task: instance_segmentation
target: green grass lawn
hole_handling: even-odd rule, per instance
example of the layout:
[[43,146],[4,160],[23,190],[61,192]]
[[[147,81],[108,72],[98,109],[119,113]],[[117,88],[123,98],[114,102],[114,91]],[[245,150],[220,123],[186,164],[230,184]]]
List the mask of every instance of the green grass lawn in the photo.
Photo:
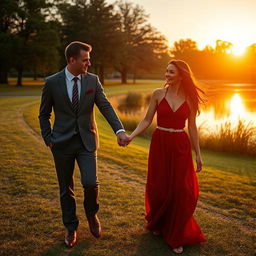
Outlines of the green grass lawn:
[[[111,255],[154,256],[172,255],[166,245],[161,238],[152,236],[144,230],[144,189],[147,167],[147,157],[149,141],[143,138],[138,138],[126,148],[117,147],[115,136],[102,116],[96,111],[101,146],[98,152],[99,177],[101,182],[100,210],[99,215],[102,223],[103,235],[99,240],[94,239],[89,232],[82,205],[82,190],[79,179],[79,172],[76,168],[75,178],[78,214],[80,218],[79,235],[79,244],[70,251],[63,246],[64,229],[61,223],[60,207],[58,197],[58,186],[51,154],[44,145],[39,135],[38,114],[40,87],[27,87],[21,88],[0,87],[0,123],[1,162],[0,160],[2,193],[0,194],[1,208],[1,234],[0,255],[69,255],[104,256]],[[211,255],[231,256],[254,255],[255,245],[255,227],[256,209],[255,205],[256,189],[256,182],[255,173],[256,160],[250,157],[226,155],[208,151],[203,151],[204,169],[198,176],[201,190],[200,198],[196,212],[196,217],[208,239],[207,243],[192,247],[186,247],[184,255],[198,256]],[[160,82],[147,82],[135,85],[131,84],[124,86],[118,85],[106,86],[106,92],[108,96],[113,96],[136,90],[143,91],[162,86]]]

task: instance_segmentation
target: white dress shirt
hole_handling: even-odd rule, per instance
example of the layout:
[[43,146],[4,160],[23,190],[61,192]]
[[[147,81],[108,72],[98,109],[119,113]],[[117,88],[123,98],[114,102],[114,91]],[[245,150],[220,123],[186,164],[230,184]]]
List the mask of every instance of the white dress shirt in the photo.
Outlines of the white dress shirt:
[[[71,73],[69,71],[66,66],[65,71],[65,73],[67,89],[68,95],[71,102],[72,102],[72,97],[74,81],[72,80],[75,76]],[[81,88],[81,75],[78,75],[77,78],[78,78],[77,82],[78,88],[78,96],[80,100]],[[121,132],[125,132],[125,130],[123,129],[121,129],[116,132],[116,135]]]
[[75,77],[79,78],[78,79],[77,81],[78,89],[78,97],[80,100],[81,88],[81,75],[75,76],[73,74],[69,72],[69,71],[66,66],[65,71],[65,73],[67,89],[68,95],[71,102],[72,102],[72,96],[74,81],[72,79]]

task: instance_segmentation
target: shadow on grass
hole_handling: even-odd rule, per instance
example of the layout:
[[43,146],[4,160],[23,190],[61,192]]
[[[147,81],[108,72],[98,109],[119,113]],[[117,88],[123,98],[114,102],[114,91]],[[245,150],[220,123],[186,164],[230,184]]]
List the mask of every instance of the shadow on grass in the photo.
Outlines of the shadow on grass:
[[[163,239],[161,236],[156,236],[150,233],[143,233],[145,234],[138,235],[134,235],[134,239],[138,241],[137,243],[138,245],[137,249],[134,255],[132,256],[153,256],[157,255],[159,256],[178,255],[171,251],[171,249]],[[200,244],[193,246],[185,246],[184,248],[184,252],[188,255],[202,255],[202,249]]]
[[40,254],[40,256],[48,256],[65,255],[71,255],[75,256],[76,255],[85,255],[86,250],[92,246],[90,241],[89,241],[85,239],[79,239],[78,242],[75,247],[71,248],[67,248],[65,245],[63,240],[60,241],[47,250]]

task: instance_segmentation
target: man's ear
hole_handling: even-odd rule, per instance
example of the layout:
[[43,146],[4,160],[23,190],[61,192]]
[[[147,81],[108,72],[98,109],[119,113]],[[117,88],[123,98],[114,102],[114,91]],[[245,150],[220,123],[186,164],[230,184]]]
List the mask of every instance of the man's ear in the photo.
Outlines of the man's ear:
[[75,62],[75,58],[74,57],[70,57],[69,62],[69,64],[73,64]]

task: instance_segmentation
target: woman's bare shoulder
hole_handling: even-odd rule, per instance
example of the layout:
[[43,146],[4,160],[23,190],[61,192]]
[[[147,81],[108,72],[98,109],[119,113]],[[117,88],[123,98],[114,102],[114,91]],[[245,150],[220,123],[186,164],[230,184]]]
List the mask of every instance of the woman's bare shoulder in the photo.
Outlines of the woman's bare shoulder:
[[158,88],[154,90],[152,94],[152,96],[157,97],[157,98],[163,96],[165,94],[166,88]]

